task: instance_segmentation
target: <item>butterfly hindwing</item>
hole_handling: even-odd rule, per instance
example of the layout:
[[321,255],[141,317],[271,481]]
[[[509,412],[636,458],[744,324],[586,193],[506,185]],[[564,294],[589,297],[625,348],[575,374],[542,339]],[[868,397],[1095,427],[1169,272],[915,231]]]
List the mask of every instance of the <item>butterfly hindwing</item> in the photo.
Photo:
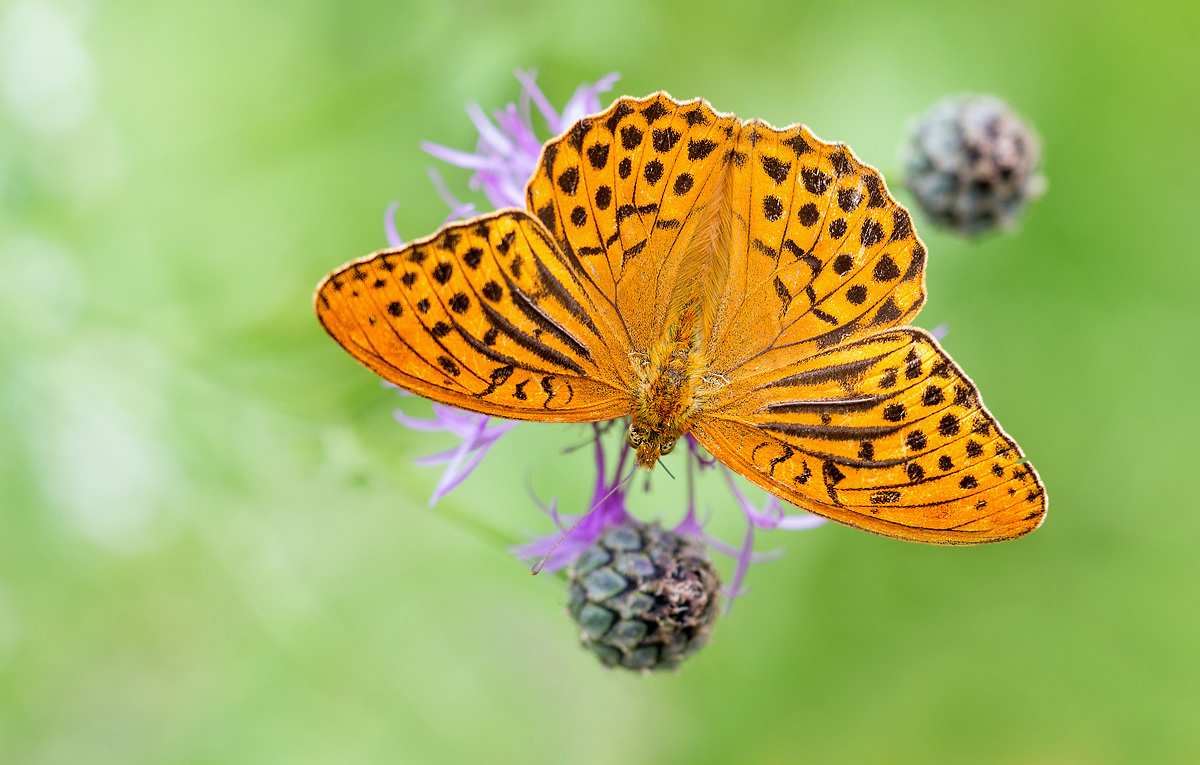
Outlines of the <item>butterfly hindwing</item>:
[[700,442],[724,463],[771,492],[809,510],[845,524],[895,538],[940,544],[970,544],[1015,538],[1037,527],[1045,514],[1046,496],[1036,472],[983,405],[977,389],[929,335],[907,326],[848,342],[756,379],[755,383],[729,392],[710,418],[693,431]]
[[613,354],[604,341],[604,330],[595,324],[588,296],[544,229],[523,211],[510,210],[446,226],[431,237],[354,261],[329,275],[317,288],[315,303],[319,319],[332,337],[357,359],[390,382],[434,400],[468,410],[515,419],[551,421],[591,421],[619,416],[629,411],[627,359]]

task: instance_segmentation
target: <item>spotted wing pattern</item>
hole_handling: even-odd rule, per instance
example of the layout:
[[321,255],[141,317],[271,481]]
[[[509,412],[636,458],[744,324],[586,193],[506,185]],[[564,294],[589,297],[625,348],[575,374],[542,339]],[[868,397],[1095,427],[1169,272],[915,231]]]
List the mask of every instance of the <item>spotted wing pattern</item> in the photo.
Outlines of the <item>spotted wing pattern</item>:
[[976,387],[927,333],[906,326],[842,343],[730,390],[724,402],[693,433],[714,456],[765,489],[804,508],[850,526],[899,539],[942,544],[971,544],[1015,538],[1037,527],[1045,514],[1046,496],[1037,473],[983,405]]
[[540,224],[522,211],[504,211],[463,223],[448,225],[432,236],[398,249],[379,252],[349,263],[328,276],[317,288],[315,302],[318,318],[330,335],[359,361],[390,382],[434,400],[468,410],[515,419],[547,421],[595,421],[629,413],[629,361],[622,347],[614,351],[605,342],[606,332],[593,321],[594,308],[574,272]]
[[317,314],[330,334],[361,362],[397,385],[443,403],[512,419],[567,421],[601,420],[630,414],[637,389],[631,357],[648,352],[680,315],[681,301],[699,300],[700,364],[715,388],[698,399],[691,431],[710,452],[734,470],[782,498],[836,521],[886,536],[927,543],[968,544],[1012,539],[1037,527],[1045,514],[1046,496],[1038,475],[984,407],[976,387],[929,335],[904,325],[923,306],[925,251],[905,210],[890,196],[880,175],[841,144],[823,143],[801,124],[783,129],[714,112],[703,99],[680,103],[661,92],[643,99],[624,98],[547,144],[526,196],[531,215],[514,209],[446,227],[429,238],[347,264],[319,285]]
[[824,144],[802,125],[778,130],[756,119],[746,122],[734,145],[728,189],[730,204],[729,277],[720,298],[709,354],[713,370],[731,380],[759,369],[772,369],[846,341],[904,323],[916,315],[925,300],[924,279],[925,249],[915,234],[908,213],[890,196],[879,173],[860,162],[844,144]]
[[584,279],[603,297],[596,300],[605,312],[619,316],[632,350],[644,352],[661,337],[681,271],[688,266],[689,246],[705,226],[716,229],[730,148],[741,122],[734,116],[717,114],[703,99],[680,103],[660,92],[644,99],[620,98],[603,114],[583,119],[562,136],[545,146],[539,169],[527,188],[528,204],[568,256],[578,258]]

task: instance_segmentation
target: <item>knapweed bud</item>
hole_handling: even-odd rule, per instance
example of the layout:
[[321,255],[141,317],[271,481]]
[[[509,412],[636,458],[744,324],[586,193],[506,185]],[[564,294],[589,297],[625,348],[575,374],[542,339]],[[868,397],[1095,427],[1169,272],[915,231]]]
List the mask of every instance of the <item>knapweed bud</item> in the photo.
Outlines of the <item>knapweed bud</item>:
[[700,541],[663,529],[658,524],[644,525],[631,520],[609,528],[589,547],[581,553],[569,572],[568,609],[580,627],[582,642],[606,665],[646,671],[674,668],[708,642],[719,610],[720,580]]
[[1041,156],[1040,143],[1032,128],[1000,99],[993,96],[962,95],[945,99],[935,105],[913,123],[901,152],[906,174],[905,183],[926,216],[936,223],[968,236],[1011,226],[1029,203],[1045,192],[1046,180],[1039,170]]

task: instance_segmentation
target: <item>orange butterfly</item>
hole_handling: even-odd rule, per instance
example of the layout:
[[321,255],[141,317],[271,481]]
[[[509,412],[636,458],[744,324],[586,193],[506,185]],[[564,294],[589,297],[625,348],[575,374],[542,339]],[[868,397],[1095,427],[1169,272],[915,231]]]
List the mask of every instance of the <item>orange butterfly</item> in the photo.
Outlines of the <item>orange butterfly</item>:
[[937,544],[970,544],[1015,539],[1040,525],[1047,497],[1038,475],[983,405],[973,383],[925,331],[904,325],[924,304],[925,249],[876,170],[860,162],[844,144],[824,144],[802,125],[781,129],[716,112],[702,99],[680,103],[659,92],[644,99],[623,98],[546,145],[526,195],[530,212],[511,208],[445,227],[426,239],[350,262],[323,279],[314,297],[318,318],[332,337],[363,364],[399,387],[465,410],[517,420],[584,422],[631,416],[628,437],[642,467],[651,468],[686,432],[732,469],[781,498],[840,523],[893,538]]

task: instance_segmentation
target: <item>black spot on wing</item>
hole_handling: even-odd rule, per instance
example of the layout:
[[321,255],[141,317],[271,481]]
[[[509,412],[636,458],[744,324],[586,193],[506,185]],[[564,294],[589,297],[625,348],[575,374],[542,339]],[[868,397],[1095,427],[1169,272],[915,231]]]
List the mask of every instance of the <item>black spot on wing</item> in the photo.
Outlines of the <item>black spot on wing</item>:
[[853,170],[850,159],[844,150],[832,152],[829,156],[830,161],[833,166],[836,173],[840,176],[850,175]]
[[627,116],[633,113],[635,109],[626,102],[620,102],[614,107],[612,112],[605,122],[605,126],[610,133],[614,133],[618,124]]
[[578,167],[572,166],[559,175],[557,183],[560,189],[569,196],[574,196],[577,191],[579,180],[579,172]]
[[810,227],[816,224],[820,218],[820,213],[817,207],[814,203],[809,202],[803,205],[799,210],[797,216],[800,223],[806,227]]
[[773,222],[778,220],[783,214],[783,206],[781,200],[777,197],[773,195],[764,196],[762,205],[764,217],[769,221]]
[[832,179],[817,168],[802,168],[801,174],[805,187],[809,193],[816,195],[822,195],[828,188]]
[[883,191],[881,179],[877,175],[871,174],[865,174],[863,178],[863,183],[867,187],[869,194],[868,207],[873,208],[884,207],[887,203],[886,193]]
[[569,143],[576,152],[582,151],[583,142],[592,125],[592,118],[584,118],[578,122],[569,130],[567,138]]
[[621,129],[621,139],[622,147],[627,150],[633,150],[639,145],[644,135],[640,129],[633,125],[627,125]]
[[895,241],[905,239],[913,233],[910,215],[902,208],[897,207],[893,212],[893,230],[889,241]]
[[646,119],[648,124],[652,124],[668,113],[668,110],[664,107],[660,101],[654,101],[651,105],[642,110],[642,114]]
[[606,164],[609,156],[610,144],[597,143],[588,148],[587,153],[588,160],[594,169],[599,170],[603,168]]
[[670,151],[675,146],[681,135],[677,130],[669,127],[662,129],[654,129],[652,132],[652,145],[656,151],[661,153]]
[[810,145],[805,141],[800,132],[788,139],[780,142],[792,149],[797,156],[802,155],[811,151]]
[[760,158],[764,171],[771,179],[777,183],[783,183],[786,181],[791,168],[791,163],[783,162],[775,157],[761,155]]
[[556,143],[549,143],[544,148],[541,163],[541,167],[545,175],[548,180],[553,180],[552,175],[554,160],[558,151],[558,147]]
[[716,147],[716,143],[710,140],[705,139],[701,140],[690,139],[688,146],[688,159],[691,161],[697,161],[706,158]]

